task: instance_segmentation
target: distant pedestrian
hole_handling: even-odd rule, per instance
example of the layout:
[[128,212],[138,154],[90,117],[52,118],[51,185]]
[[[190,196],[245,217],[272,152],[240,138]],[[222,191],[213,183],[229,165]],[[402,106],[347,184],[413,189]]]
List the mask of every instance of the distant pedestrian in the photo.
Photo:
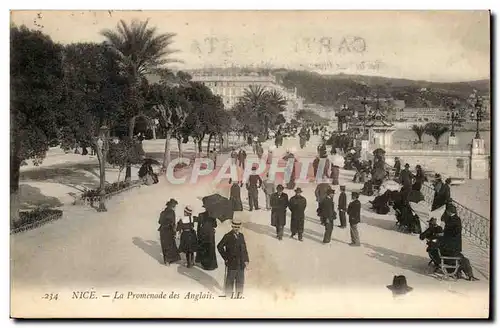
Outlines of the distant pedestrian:
[[301,188],[296,188],[295,191],[296,194],[290,198],[288,206],[291,212],[291,228],[290,226],[291,234],[291,239],[298,233],[298,240],[301,241],[303,240],[303,236],[305,216],[305,210],[307,206],[307,202],[306,198],[302,196],[302,192]]
[[276,235],[279,240],[282,240],[284,227],[286,224],[286,210],[288,206],[288,195],[282,191],[285,189],[282,185],[277,185],[277,192],[272,195],[270,200],[272,209],[271,214],[271,225],[276,228]]
[[249,262],[249,257],[244,236],[240,231],[241,225],[241,221],[233,218],[232,225],[232,231],[226,233],[218,244],[217,248],[226,265],[226,269],[224,287],[226,297],[231,297],[235,292],[237,297],[241,297],[243,293],[245,278],[245,270]]
[[350,246],[360,246],[359,232],[357,227],[360,222],[360,215],[361,205],[359,199],[358,201],[359,195],[357,192],[353,192],[352,197],[353,201],[350,202],[347,211],[349,218],[351,241]]
[[338,201],[338,207],[340,223],[339,227],[342,228],[346,228],[346,219],[347,201],[347,197],[345,191],[345,186],[341,184],[340,189],[340,193]]
[[241,199],[241,183],[237,181],[230,181],[231,185],[230,192],[230,199],[232,203],[232,207],[233,211],[243,211],[243,207]]
[[270,204],[271,195],[276,192],[275,183],[269,177],[269,172],[266,176],[266,178],[263,182],[262,184],[262,188],[264,192],[266,200],[266,210],[271,210],[271,202]]
[[334,206],[333,196],[335,191],[330,188],[327,192],[327,196],[322,200],[320,204],[318,213],[320,217],[322,225],[326,226],[325,227],[325,231],[323,241],[324,245],[331,242],[331,237],[333,230],[334,220],[336,219],[335,204]]
[[246,182],[246,187],[248,191],[249,207],[249,211],[253,211],[253,209],[258,210],[260,209],[258,203],[258,191],[262,184],[262,181],[260,177],[256,172],[256,166],[252,167],[252,173],[249,177],[247,184]]

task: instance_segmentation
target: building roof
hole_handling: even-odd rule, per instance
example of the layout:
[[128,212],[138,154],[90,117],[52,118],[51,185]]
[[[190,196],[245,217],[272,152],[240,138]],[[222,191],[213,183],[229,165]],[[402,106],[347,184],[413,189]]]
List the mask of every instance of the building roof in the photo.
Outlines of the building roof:
[[375,128],[379,127],[382,128],[387,128],[392,127],[395,125],[390,122],[386,120],[386,116],[378,110],[376,110],[372,116],[369,119],[365,125],[366,127]]

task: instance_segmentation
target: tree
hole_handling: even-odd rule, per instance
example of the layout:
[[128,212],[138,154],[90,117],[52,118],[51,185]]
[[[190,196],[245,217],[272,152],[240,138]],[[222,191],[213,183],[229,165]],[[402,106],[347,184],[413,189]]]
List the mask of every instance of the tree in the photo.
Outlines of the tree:
[[[166,33],[160,34],[155,27],[148,27],[149,21],[133,21],[129,25],[122,19],[117,25],[116,30],[105,29],[101,33],[106,39],[106,44],[110,46],[113,50],[120,65],[122,73],[126,76],[127,80],[126,102],[125,107],[126,113],[125,117],[128,123],[128,138],[132,139],[136,120],[140,116],[146,116],[143,112],[144,108],[144,99],[139,90],[142,83],[147,74],[153,74],[164,76],[168,73],[164,65],[174,62],[180,61],[169,57],[177,52],[170,47],[176,34],[172,33]],[[131,179],[131,168],[127,165],[126,179]]]
[[418,138],[418,143],[422,143],[422,139],[423,135],[425,132],[425,126],[421,125],[413,125],[411,128],[416,134]]
[[[64,57],[63,61],[64,73],[64,95],[59,112],[59,125],[63,127],[59,132],[59,137],[62,141],[61,146],[67,148],[77,143],[86,146],[90,146],[95,150],[99,163],[99,172],[101,197],[98,211],[106,211],[105,202],[105,163],[108,158],[109,142],[109,131],[115,129],[118,118],[122,115],[123,91],[125,86],[123,77],[119,76],[119,69],[109,49],[101,44],[87,43],[69,44],[64,49]],[[123,161],[127,161],[129,157],[124,157]]]
[[429,123],[425,125],[425,133],[431,136],[435,139],[436,143],[437,146],[439,143],[440,138],[449,130],[447,126],[441,123]]
[[49,147],[49,141],[57,137],[57,118],[55,108],[57,108],[62,96],[62,83],[63,71],[61,63],[62,57],[61,46],[53,42],[50,37],[38,31],[30,30],[24,26],[19,27],[13,26],[10,30],[10,74],[11,80],[10,93],[10,199],[11,212],[10,217],[12,223],[19,219],[19,186],[20,166],[22,162],[28,159],[32,159],[37,163],[43,160]]
[[295,113],[295,119],[299,121],[310,123],[321,123],[325,121],[325,118],[322,117],[312,110],[304,109],[300,110]]
[[170,162],[171,156],[170,142],[173,135],[175,135],[176,131],[179,131],[184,124],[189,114],[190,108],[189,102],[184,98],[179,89],[179,87],[170,87],[165,84],[155,84],[150,87],[150,101],[153,109],[158,116],[161,128],[165,131],[165,148],[162,169],[165,170]]

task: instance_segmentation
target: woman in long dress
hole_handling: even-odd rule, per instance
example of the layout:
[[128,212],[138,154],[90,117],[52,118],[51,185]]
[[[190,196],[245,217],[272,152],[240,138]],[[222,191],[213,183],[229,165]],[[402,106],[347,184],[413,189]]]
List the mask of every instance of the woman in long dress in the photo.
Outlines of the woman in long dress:
[[204,211],[198,218],[199,222],[198,239],[198,247],[197,258],[202,266],[204,270],[214,270],[218,268],[216,255],[215,229],[217,226],[217,222],[215,218],[209,216],[208,212]]
[[423,172],[422,168],[420,165],[416,165],[416,170],[415,181],[412,187],[412,190],[421,191],[422,184],[426,181],[427,181],[427,179]]
[[192,210],[190,206],[186,206],[184,210],[184,215],[178,222],[177,227],[177,231],[181,232],[179,251],[186,254],[187,266],[189,268],[194,266],[194,253],[197,251],[198,245],[197,235],[194,229],[194,223],[196,219],[192,217]]
[[160,239],[164,262],[165,266],[181,260],[176,244],[175,239],[175,206],[179,203],[174,199],[170,199],[167,203],[165,209],[161,212],[159,220],[160,227],[157,229],[160,233]]

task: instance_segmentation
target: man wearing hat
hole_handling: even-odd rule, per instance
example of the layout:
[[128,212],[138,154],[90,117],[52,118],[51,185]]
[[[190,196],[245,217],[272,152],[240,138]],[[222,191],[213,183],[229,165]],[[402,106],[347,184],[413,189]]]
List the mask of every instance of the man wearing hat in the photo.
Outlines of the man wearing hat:
[[433,217],[428,221],[428,228],[423,232],[419,236],[420,240],[427,240],[427,247],[426,251],[428,252],[430,258],[436,266],[440,266],[440,260],[438,250],[438,240],[443,234],[443,228],[437,224],[437,219]]
[[160,227],[157,229],[160,233],[160,239],[163,256],[164,264],[167,265],[174,263],[181,260],[175,239],[176,230],[175,227],[176,224],[175,219],[175,208],[178,203],[175,199],[171,198],[166,204],[166,208],[161,212],[159,220]]
[[456,208],[453,204],[449,204],[447,207],[445,212],[447,216],[445,223],[445,226],[443,230],[443,235],[439,241],[439,247],[442,255],[447,256],[458,256],[462,249],[462,237],[461,239],[462,225],[461,220],[457,214]]
[[435,176],[433,184],[434,188],[434,196],[431,208],[431,212],[436,210],[440,208],[447,203],[450,196],[449,185],[447,191],[445,185],[442,180],[441,175],[436,173]]
[[347,203],[347,199],[345,191],[345,185],[341,185],[340,188],[340,192],[341,190],[338,200],[338,209],[339,213],[340,223],[339,227],[342,228],[346,228],[346,217]]
[[233,219],[232,224],[232,230],[224,235],[220,242],[218,243],[217,248],[221,256],[225,260],[226,269],[224,286],[225,294],[228,297],[232,295],[239,297],[242,295],[245,281],[245,269],[249,262],[249,258],[246,244],[244,236],[240,231],[242,222],[237,219]]
[[400,176],[400,180],[404,190],[411,190],[413,175],[410,170],[410,165],[407,163],[406,163],[403,170],[401,171]]
[[270,199],[271,205],[271,225],[276,228],[277,239],[282,240],[284,227],[286,224],[286,210],[288,206],[288,195],[283,192],[284,188],[281,184],[276,187],[277,192],[271,195],[271,201]]
[[399,157],[395,157],[394,172],[394,174],[395,178],[399,178],[401,170],[401,163]]
[[270,179],[269,174],[268,172],[265,179],[262,183],[262,188],[264,192],[266,200],[266,210],[271,210],[270,199],[272,194],[276,192],[275,184],[273,180]]
[[305,211],[307,204],[306,198],[302,196],[302,192],[301,188],[296,188],[295,191],[296,194],[290,198],[288,206],[291,212],[291,238],[294,238],[295,235],[298,234],[298,240],[303,242],[303,236],[305,216]]
[[358,199],[360,194],[356,192],[352,192],[352,200],[349,204],[347,210],[349,217],[350,229],[351,241],[350,246],[360,246],[359,232],[357,227],[360,222],[360,213],[361,205]]
[[248,191],[249,206],[249,210],[253,212],[253,209],[259,210],[260,209],[258,203],[258,190],[261,186],[262,185],[262,181],[260,177],[256,172],[256,166],[252,166],[252,173],[249,177],[247,184],[246,182],[246,187]]
[[321,222],[325,227],[325,231],[323,241],[324,245],[331,242],[331,237],[333,229],[333,223],[336,218],[335,206],[334,203],[333,198],[335,191],[330,188],[327,192],[327,196],[321,201],[318,210]]

